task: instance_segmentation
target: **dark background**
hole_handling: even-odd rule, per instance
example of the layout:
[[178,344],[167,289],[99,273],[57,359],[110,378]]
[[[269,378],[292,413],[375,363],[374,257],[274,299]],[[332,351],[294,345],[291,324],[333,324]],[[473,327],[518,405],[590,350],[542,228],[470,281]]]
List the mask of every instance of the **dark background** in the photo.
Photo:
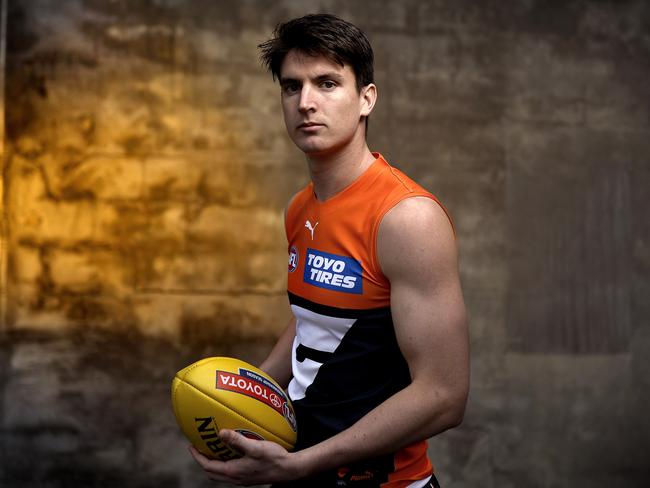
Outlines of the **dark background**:
[[470,322],[472,353],[472,388],[464,425],[430,440],[430,453],[443,487],[645,488],[650,474],[650,312],[650,4],[646,1],[417,1],[3,0],[2,4],[2,145],[0,285],[0,487],[133,487],[186,488],[204,485],[203,477],[189,456],[170,409],[169,384],[175,371],[202,356],[231,355],[258,362],[289,319],[285,291],[286,250],[281,217],[287,198],[307,181],[304,159],[284,134],[277,87],[259,65],[256,48],[280,21],[311,12],[333,12],[361,26],[374,45],[379,102],[370,119],[369,145],[435,193],[455,216],[461,254],[461,274]]

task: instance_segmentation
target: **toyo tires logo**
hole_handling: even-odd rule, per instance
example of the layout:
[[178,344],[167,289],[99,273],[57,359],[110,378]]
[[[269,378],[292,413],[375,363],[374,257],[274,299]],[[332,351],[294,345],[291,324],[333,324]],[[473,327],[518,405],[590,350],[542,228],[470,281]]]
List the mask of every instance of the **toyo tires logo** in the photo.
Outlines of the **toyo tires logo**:
[[216,388],[219,390],[229,391],[247,396],[255,399],[267,405],[284,417],[295,432],[297,428],[295,415],[284,392],[275,385],[255,372],[240,368],[239,374],[234,373],[227,371],[216,370]]
[[303,281],[308,284],[318,287],[346,293],[359,294],[363,294],[363,272],[361,262],[351,257],[338,255],[324,252],[319,250],[308,248],[303,277]]

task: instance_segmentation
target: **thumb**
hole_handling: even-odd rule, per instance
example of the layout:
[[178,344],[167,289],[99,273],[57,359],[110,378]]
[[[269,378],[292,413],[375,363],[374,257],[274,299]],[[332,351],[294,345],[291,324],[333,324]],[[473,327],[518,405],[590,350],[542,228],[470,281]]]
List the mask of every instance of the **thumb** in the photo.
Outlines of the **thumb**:
[[236,431],[228,429],[222,429],[219,433],[219,437],[227,444],[232,448],[241,453],[245,455],[248,451],[248,443],[251,441]]

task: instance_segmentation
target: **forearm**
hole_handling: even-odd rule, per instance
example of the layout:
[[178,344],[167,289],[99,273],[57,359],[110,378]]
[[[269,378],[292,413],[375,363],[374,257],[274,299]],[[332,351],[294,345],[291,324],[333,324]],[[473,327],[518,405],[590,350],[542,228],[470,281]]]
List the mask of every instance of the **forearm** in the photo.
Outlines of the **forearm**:
[[245,455],[241,458],[228,461],[210,460],[192,448],[192,454],[211,479],[241,485],[248,485],[280,482],[308,477],[323,471],[348,465],[354,461],[396,451],[401,447],[443,431],[457,424],[462,417],[465,399],[459,396],[459,390],[452,396],[449,391],[432,387],[429,381],[414,381],[410,386],[399,392],[374,409],[351,427],[337,435],[309,448],[291,454],[276,443],[249,439],[232,430],[222,430],[219,434],[224,442]]
[[339,434],[305,450],[295,453],[293,461],[302,468],[302,476],[309,476],[318,472],[339,467],[364,458],[373,457],[396,451],[400,448],[435,435],[459,424],[462,420],[467,395],[462,392],[445,392],[432,390],[430,385],[423,381],[420,383],[416,382],[391,397],[371,411],[352,426]]
[[291,365],[291,361],[293,342],[295,335],[295,318],[292,318],[267,357],[260,365],[259,367],[273,378],[285,389],[292,377]]

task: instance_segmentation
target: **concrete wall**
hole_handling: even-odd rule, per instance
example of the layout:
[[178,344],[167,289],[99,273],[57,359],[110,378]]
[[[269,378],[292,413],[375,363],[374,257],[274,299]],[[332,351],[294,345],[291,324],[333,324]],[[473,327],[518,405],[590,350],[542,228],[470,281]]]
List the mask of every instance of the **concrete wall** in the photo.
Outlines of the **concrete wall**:
[[232,355],[258,362],[288,319],[285,293],[286,253],[281,210],[289,196],[307,181],[303,158],[286,137],[280,112],[278,88],[258,64],[256,48],[282,20],[313,11],[333,12],[362,26],[374,45],[380,101],[370,120],[370,145],[442,198],[455,217],[461,251],[461,272],[471,326],[473,387],[464,426],[431,440],[430,451],[444,487],[641,487],[650,473],[649,362],[650,178],[650,5],[643,1],[426,1],[100,0],[7,0],[4,130],[1,194],[2,237],[0,359],[0,486],[41,487],[77,486],[194,487],[204,482],[187,454],[169,407],[168,386],[176,369],[207,355]]

